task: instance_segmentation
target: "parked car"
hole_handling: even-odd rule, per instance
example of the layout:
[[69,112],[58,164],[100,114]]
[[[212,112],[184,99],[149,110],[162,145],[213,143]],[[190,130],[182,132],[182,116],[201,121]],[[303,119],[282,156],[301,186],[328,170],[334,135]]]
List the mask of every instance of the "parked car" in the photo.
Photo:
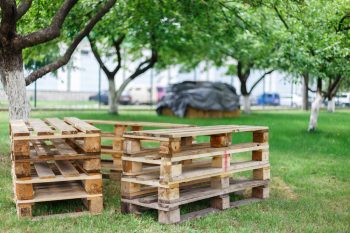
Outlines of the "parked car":
[[[139,85],[133,85],[128,89],[128,93],[131,97],[131,103],[136,105],[143,104],[150,104],[151,102],[151,89],[149,86]],[[156,87],[153,87],[152,98],[152,102],[155,103],[156,103],[158,99],[157,98],[158,93]]]
[[280,97],[278,93],[264,93],[258,97],[257,104],[260,105],[272,105],[276,106],[280,105]]
[[350,93],[338,93],[340,94],[336,95],[335,100],[335,104],[338,106],[343,106],[341,107],[350,106]]
[[[89,101],[99,101],[99,99],[100,99],[102,104],[107,105],[108,105],[109,101],[108,98],[109,94],[108,91],[103,91],[102,93],[101,91],[101,96],[99,98],[99,94],[98,93],[89,97]],[[131,98],[129,94],[123,94],[120,98],[118,102],[123,105],[127,105],[131,103]]]

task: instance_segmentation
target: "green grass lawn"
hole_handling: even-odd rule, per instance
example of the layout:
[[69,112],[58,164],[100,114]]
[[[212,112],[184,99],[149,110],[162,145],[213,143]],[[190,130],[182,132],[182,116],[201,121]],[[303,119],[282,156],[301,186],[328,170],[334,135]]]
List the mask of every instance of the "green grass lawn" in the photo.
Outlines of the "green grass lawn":
[[[158,117],[152,113],[133,112],[125,113],[117,117],[101,111],[59,112],[48,112],[33,112],[31,117],[54,117],[75,116],[85,119],[109,119],[185,123],[202,125],[231,124],[266,125],[270,128],[269,140],[272,182],[269,200],[241,207],[237,209],[231,209],[196,220],[189,221],[183,224],[166,226],[157,223],[155,212],[150,211],[141,216],[125,215],[120,214],[119,189],[117,184],[106,181],[104,187],[105,210],[100,216],[86,216],[74,218],[54,219],[35,221],[17,219],[15,205],[12,200],[12,188],[10,168],[7,112],[0,112],[0,232],[153,232],[350,232],[350,112],[343,111],[331,114],[321,111],[317,133],[306,133],[309,114],[296,111],[264,112],[257,112],[250,115],[243,115],[239,118],[227,119],[181,119],[169,117]],[[38,205],[36,213],[49,213],[63,209],[60,204]],[[238,135],[233,137],[233,141],[246,140],[247,135]],[[193,204],[184,209],[195,209],[202,204]],[[74,208],[76,204],[72,202],[63,206]]]

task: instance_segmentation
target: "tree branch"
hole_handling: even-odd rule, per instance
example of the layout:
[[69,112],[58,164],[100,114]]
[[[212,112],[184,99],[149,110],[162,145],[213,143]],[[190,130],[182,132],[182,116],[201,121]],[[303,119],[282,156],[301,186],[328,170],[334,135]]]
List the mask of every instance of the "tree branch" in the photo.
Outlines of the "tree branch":
[[273,7],[278,17],[281,21],[287,30],[289,30],[289,27],[287,23],[282,16],[276,6]]
[[149,69],[152,68],[157,61],[158,59],[158,55],[156,50],[152,49],[152,54],[150,58],[140,63],[138,67],[136,69],[133,74],[132,74],[122,83],[117,92],[117,96],[116,99],[119,100],[120,96],[121,98],[122,93],[128,84],[138,76],[145,72]]
[[122,59],[120,51],[121,47],[120,47],[125,37],[125,34],[121,34],[118,38],[118,39],[113,41],[114,46],[116,51],[117,57],[117,62],[118,62],[116,67],[115,68],[112,72],[114,76],[118,72],[121,67],[121,65]]
[[14,42],[15,47],[21,49],[34,46],[43,43],[50,41],[60,36],[61,29],[64,22],[68,14],[75,4],[76,4],[78,0],[65,0],[60,8],[56,13],[52,20],[51,25],[46,28],[37,31],[23,36],[18,36]]
[[21,2],[19,4],[17,8],[17,12],[16,21],[20,20],[22,16],[24,16],[31,6],[32,4],[32,0],[21,0]]
[[26,85],[28,85],[50,72],[54,71],[66,64],[67,64],[69,60],[75,49],[84,37],[87,36],[96,24],[113,6],[116,2],[116,0],[108,0],[106,4],[91,18],[83,29],[78,33],[71,44],[66,51],[64,55],[59,58],[54,62],[50,64],[46,65],[30,74],[26,79]]
[[309,91],[313,93],[316,93],[316,90],[312,90],[309,86],[308,88],[308,92]]
[[152,68],[157,61],[158,59],[158,55],[156,50],[152,49],[152,54],[150,58],[140,63],[132,75],[131,75],[128,77],[132,80],[143,73],[147,71],[148,69]]
[[350,14],[349,13],[345,15],[344,15],[340,20],[338,24],[338,28],[337,26],[336,31],[337,33],[341,31],[345,31],[350,29],[350,26],[344,27],[343,28],[344,24],[344,21],[348,18],[350,18]]
[[338,76],[337,77],[333,83],[330,83],[330,85],[328,90],[329,90],[327,94],[328,94],[328,97],[334,97],[334,96],[336,93],[340,85],[340,83],[342,79],[342,78],[340,75]]
[[96,45],[96,41],[93,39],[88,35],[88,37],[87,35],[90,45],[91,49],[95,58],[102,69],[105,73],[108,78],[111,76],[111,73],[108,68],[107,68],[102,60],[102,59],[98,51],[98,49]]
[[254,83],[249,92],[249,96],[251,94],[253,90],[266,76],[266,75],[271,74],[274,70],[272,69],[266,72]]

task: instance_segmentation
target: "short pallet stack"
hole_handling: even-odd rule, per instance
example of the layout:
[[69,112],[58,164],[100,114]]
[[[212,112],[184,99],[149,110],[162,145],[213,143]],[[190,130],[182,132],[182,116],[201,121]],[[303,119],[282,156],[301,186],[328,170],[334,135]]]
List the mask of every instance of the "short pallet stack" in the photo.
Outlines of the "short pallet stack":
[[112,180],[120,181],[121,177],[122,169],[122,163],[121,159],[123,152],[123,137],[124,132],[129,131],[139,131],[144,129],[144,127],[161,128],[174,128],[187,127],[190,125],[180,124],[163,123],[151,122],[144,122],[122,121],[96,120],[84,120],[89,124],[100,127],[100,126],[111,129],[107,132],[101,132],[102,145],[101,146],[101,155],[105,157],[101,159],[101,170],[104,178],[108,178]]
[[[158,210],[158,222],[166,224],[175,223],[198,217],[209,212],[213,212],[237,206],[254,201],[260,200],[269,197],[270,166],[269,161],[268,128],[252,126],[226,126],[213,126],[129,132],[124,133],[125,143],[124,154],[122,158],[123,164],[122,191],[122,212],[127,213],[134,213],[146,208]],[[180,216],[180,206],[204,199],[209,199],[212,207]],[[232,133],[249,132],[253,134],[252,142],[232,144]],[[251,197],[246,199],[230,203],[230,194],[248,189],[251,190]],[[252,152],[252,159],[242,162],[230,162],[231,155],[242,152]],[[160,147],[155,150],[148,150],[142,149],[140,140],[152,140],[160,142]],[[252,171],[252,179],[245,180],[239,179],[233,180],[230,175],[246,171]],[[199,136],[210,136],[210,143],[193,143],[193,139]],[[154,167],[149,167],[150,163]]]
[[10,121],[11,152],[13,181],[18,217],[32,217],[32,207],[34,203],[53,201],[75,199],[82,199],[89,211],[94,214],[101,213],[103,209],[102,186],[102,177],[100,173],[100,130],[76,118],[70,117],[63,120],[56,118],[49,118],[44,120],[36,119],[31,119],[26,122],[22,120],[14,120]]

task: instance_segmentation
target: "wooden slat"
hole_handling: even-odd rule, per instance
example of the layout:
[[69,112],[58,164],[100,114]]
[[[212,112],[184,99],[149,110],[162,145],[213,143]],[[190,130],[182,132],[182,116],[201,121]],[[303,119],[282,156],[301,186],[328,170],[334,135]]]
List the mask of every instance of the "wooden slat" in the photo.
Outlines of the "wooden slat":
[[48,183],[37,185],[35,188],[35,194],[33,199],[31,200],[16,200],[17,204],[32,203],[39,202],[56,201],[61,200],[78,199],[83,198],[100,197],[103,195],[101,194],[96,194],[90,195],[86,193],[82,186],[80,182],[62,182],[60,183],[54,183],[52,184]]
[[76,169],[72,164],[70,161],[60,160],[62,161],[55,161],[55,163],[58,169],[64,177],[72,177],[79,176],[79,172]]
[[38,135],[52,135],[54,134],[54,130],[51,129],[45,122],[40,119],[29,119],[28,123],[37,134]]
[[[209,145],[203,148],[199,148],[196,146],[190,147],[187,149],[174,155],[174,156],[168,159],[172,162],[177,162],[185,160],[202,158],[222,155],[227,154],[233,154],[252,151],[259,150],[268,149],[269,145],[266,143],[241,143],[239,144],[235,144],[227,147],[219,148],[213,148],[209,146]],[[160,164],[161,160],[160,155],[156,152],[154,153],[149,153],[149,155],[140,157],[123,156],[122,159],[126,161],[130,161],[147,163],[154,164]]]
[[[149,198],[145,203],[145,197],[138,198],[134,199],[122,199],[122,202],[129,203],[145,207],[150,208],[167,211],[172,208],[190,203],[197,201],[206,199],[211,198],[217,196],[229,194],[235,192],[244,190],[250,188],[257,187],[265,185],[270,182],[266,180],[243,180],[241,181],[235,181],[231,183],[229,187],[222,189],[214,189],[209,186],[205,187],[191,188],[184,191],[180,191],[180,198],[175,202],[168,204],[162,203],[162,205],[160,206],[157,199],[156,200]],[[231,207],[235,207],[239,206],[238,203],[232,204],[231,203]],[[241,202],[246,203],[247,201]],[[154,200],[154,202],[150,201]]]
[[22,120],[11,120],[10,123],[10,128],[11,132],[10,132],[12,136],[29,136],[30,134],[29,130],[26,125],[24,121]]
[[40,140],[45,139],[43,140],[56,139],[60,139],[65,138],[63,139],[72,138],[80,138],[84,137],[85,138],[100,137],[100,134],[86,134],[82,132],[77,132],[79,133],[71,134],[66,134],[56,133],[53,135],[37,135],[25,136],[21,136],[13,137],[12,139],[13,141],[32,140]]
[[69,125],[62,120],[61,120],[57,118],[46,118],[45,121],[55,128],[57,131],[64,135],[69,134],[76,134],[78,132],[75,128],[70,125]]
[[184,124],[165,123],[155,122],[142,122],[124,121],[118,121],[100,120],[84,120],[88,123],[93,124],[105,124],[112,125],[131,126],[136,126],[149,127],[168,128],[176,128],[189,127],[192,125]]
[[39,163],[34,163],[34,166],[37,174],[40,179],[55,178],[55,174],[54,173],[50,167],[46,162],[37,162]]
[[161,183],[159,179],[143,180],[139,180],[136,178],[126,176],[122,178],[122,181],[147,185],[158,187],[162,187],[167,188],[171,185],[178,183],[187,182],[218,176],[225,176],[236,173],[246,171],[262,168],[270,166],[269,162],[265,161],[247,161],[243,162],[232,163],[225,172],[222,168],[214,168],[210,167],[206,168],[193,168],[188,171],[184,170],[182,174],[178,176],[174,177],[172,181],[165,184]]
[[36,154],[39,158],[42,157],[48,156],[52,156],[56,153],[50,149],[48,145],[46,144],[44,140],[36,140],[32,141],[33,146],[36,152]]
[[125,135],[143,136],[150,137],[162,137],[173,138],[184,137],[197,136],[212,135],[225,133],[242,132],[250,132],[262,130],[268,130],[268,127],[256,126],[233,125],[217,125],[215,126],[190,127],[184,128],[169,129],[153,130],[139,131],[125,132]]
[[51,141],[57,150],[58,153],[62,155],[73,155],[78,153],[69,145],[64,141],[66,140],[60,139],[52,139]]
[[46,183],[59,182],[68,181],[87,180],[91,180],[102,179],[102,175],[100,174],[88,175],[84,173],[82,173],[78,176],[72,177],[65,177],[62,175],[57,175],[53,178],[42,178],[34,176],[30,180],[24,179],[16,179],[15,183],[16,182],[18,184],[29,184]]
[[16,160],[19,162],[40,162],[56,160],[77,160],[92,159],[96,159],[101,157],[98,155],[87,155],[83,153],[79,153],[67,155],[56,154],[52,155],[43,156],[39,157],[36,152],[36,151],[32,149],[30,152],[30,158],[20,159]]
[[64,120],[76,128],[85,133],[99,133],[101,132],[100,129],[99,129],[88,123],[84,121],[74,117],[65,117]]

